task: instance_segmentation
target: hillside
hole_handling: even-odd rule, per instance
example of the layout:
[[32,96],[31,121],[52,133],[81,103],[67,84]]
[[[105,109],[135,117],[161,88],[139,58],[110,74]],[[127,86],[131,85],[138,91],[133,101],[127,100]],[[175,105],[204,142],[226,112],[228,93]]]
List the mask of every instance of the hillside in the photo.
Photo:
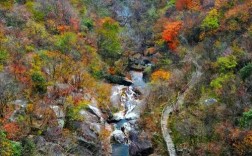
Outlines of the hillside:
[[236,155],[241,156],[252,155],[252,1],[246,0],[114,0],[0,0],[0,156],[75,155],[110,155],[114,156],[161,155]]

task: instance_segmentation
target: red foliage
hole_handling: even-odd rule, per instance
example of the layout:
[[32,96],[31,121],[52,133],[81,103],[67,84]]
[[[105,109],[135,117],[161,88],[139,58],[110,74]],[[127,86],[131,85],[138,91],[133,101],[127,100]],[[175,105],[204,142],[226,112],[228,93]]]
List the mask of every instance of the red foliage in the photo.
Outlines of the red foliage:
[[18,123],[11,122],[13,123],[8,123],[3,126],[4,129],[7,133],[7,138],[10,139],[17,139],[19,136],[20,129],[18,125],[16,124]]
[[12,64],[10,69],[11,71],[20,82],[24,83],[28,83],[29,79],[27,73],[26,75],[27,69],[28,68],[20,63],[15,63],[13,64]]
[[185,9],[189,9],[192,5],[192,0],[177,0],[175,6],[176,4],[176,9],[180,11]]
[[57,26],[57,30],[61,33],[68,31],[69,31],[70,27],[66,25],[59,25],[61,26]]
[[167,24],[165,27],[165,29],[162,34],[162,38],[169,43],[168,44],[168,45],[171,50],[175,50],[179,42],[178,41],[177,37],[179,33],[179,31],[182,27],[182,22],[180,21],[175,21],[177,22],[172,22]]
[[78,19],[72,18],[70,19],[70,23],[74,31],[78,31],[80,27],[79,26],[80,24],[78,23],[80,23]]

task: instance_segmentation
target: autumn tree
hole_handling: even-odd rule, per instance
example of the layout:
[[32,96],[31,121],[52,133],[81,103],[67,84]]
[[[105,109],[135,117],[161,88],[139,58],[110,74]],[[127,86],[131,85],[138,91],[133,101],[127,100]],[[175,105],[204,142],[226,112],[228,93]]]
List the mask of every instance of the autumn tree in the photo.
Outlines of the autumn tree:
[[177,10],[181,11],[182,10],[191,8],[193,4],[191,3],[193,3],[192,0],[176,0],[176,1],[175,5]]
[[175,22],[170,22],[165,25],[165,29],[162,34],[162,38],[167,42],[169,47],[171,50],[175,50],[179,43],[178,39],[177,39],[179,32],[182,27],[182,23],[181,21],[177,21]]
[[156,70],[158,71],[153,72],[151,76],[151,80],[154,82],[160,80],[166,81],[170,78],[171,74],[169,71],[161,70]]

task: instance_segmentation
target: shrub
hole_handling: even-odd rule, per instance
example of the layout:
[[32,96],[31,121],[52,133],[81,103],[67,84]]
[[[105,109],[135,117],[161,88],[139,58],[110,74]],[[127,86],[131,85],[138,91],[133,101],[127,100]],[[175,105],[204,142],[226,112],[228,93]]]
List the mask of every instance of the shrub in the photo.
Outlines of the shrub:
[[219,26],[218,11],[215,9],[211,9],[213,10],[209,11],[208,15],[206,16],[201,25],[202,28],[207,31],[209,30],[213,30],[218,28]]
[[83,100],[74,105],[73,102],[74,104],[72,97],[68,97],[68,101],[72,104],[68,107],[67,115],[68,119],[70,122],[73,121],[82,121],[84,120],[84,116],[80,114],[80,112],[82,109],[86,109],[89,103],[88,101],[83,101]]
[[252,109],[251,109],[248,111],[243,113],[243,114],[240,120],[240,126],[244,128],[248,128],[252,126]]
[[32,82],[33,82],[33,86],[34,90],[38,93],[45,93],[47,89],[46,86],[46,80],[42,75],[42,74],[38,72],[34,72],[31,76]]
[[73,46],[76,44],[77,40],[77,35],[75,33],[71,32],[66,32],[56,37],[56,46],[62,53],[67,54],[72,51]]
[[35,147],[36,149],[35,144],[31,139],[28,138],[26,138],[22,140],[22,155],[27,156],[35,156],[35,149],[36,151]]
[[0,64],[6,63],[4,62],[6,61],[8,57],[8,53],[6,51],[2,50],[0,50]]
[[224,57],[219,57],[217,60],[217,65],[219,69],[221,72],[225,72],[230,70],[236,67],[237,65],[237,61],[235,56],[231,55],[230,56]]
[[21,144],[18,142],[12,141],[7,139],[6,136],[6,134],[2,131],[0,131],[0,155],[3,156],[21,156],[21,149],[22,151]]
[[229,74],[222,74],[218,77],[212,80],[210,84],[210,86],[214,88],[215,89],[222,89],[223,85],[227,83],[229,81],[233,79],[234,79],[235,75],[231,73],[227,73]]
[[9,55],[8,54],[6,51],[2,50],[0,50],[0,72],[3,68],[4,62],[5,64],[7,60]]
[[151,78],[152,82],[158,81],[159,80],[163,80],[164,81],[169,79],[171,75],[171,73],[167,71],[162,70],[159,70],[155,71],[153,74],[152,72]]
[[33,18],[37,21],[41,21],[44,20],[45,16],[46,15],[42,12],[37,9],[39,8],[36,8],[34,2],[30,1],[26,3],[26,6],[29,11],[33,14]]
[[242,68],[240,71],[241,78],[244,80],[247,78],[251,75],[252,75],[252,63],[249,63],[249,64]]

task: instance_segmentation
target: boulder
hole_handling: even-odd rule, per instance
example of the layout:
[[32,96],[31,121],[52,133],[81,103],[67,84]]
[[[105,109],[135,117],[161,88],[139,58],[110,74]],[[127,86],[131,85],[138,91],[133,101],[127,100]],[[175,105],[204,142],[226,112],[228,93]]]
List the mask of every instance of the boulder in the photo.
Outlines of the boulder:
[[87,110],[91,113],[97,116],[98,118],[102,120],[103,119],[102,114],[102,112],[100,111],[101,110],[96,107],[89,105],[88,106]]
[[59,139],[61,136],[63,128],[61,127],[56,126],[48,128],[47,129],[44,133],[46,139],[52,141]]
[[114,122],[119,121],[123,119],[124,119],[124,112],[122,111],[116,113],[115,114],[114,112],[112,120],[110,121]]
[[204,104],[206,105],[210,105],[218,102],[217,100],[213,98],[209,98],[209,99],[204,100]]
[[79,112],[81,116],[83,116],[85,120],[85,122],[92,123],[98,123],[99,122],[99,118],[95,115],[92,113],[91,113],[87,110],[81,109],[83,110],[79,110],[81,111]]
[[139,118],[140,116],[138,114],[131,112],[129,114],[128,112],[125,116],[125,119],[130,120],[134,120]]
[[123,143],[121,144],[126,143],[127,143],[127,139],[124,133],[120,130],[116,130],[112,132],[112,137],[113,141],[114,141],[118,143]]
[[132,84],[132,81],[122,76],[114,75],[107,75],[106,74],[105,79],[111,83],[118,84],[122,85],[129,86]]

